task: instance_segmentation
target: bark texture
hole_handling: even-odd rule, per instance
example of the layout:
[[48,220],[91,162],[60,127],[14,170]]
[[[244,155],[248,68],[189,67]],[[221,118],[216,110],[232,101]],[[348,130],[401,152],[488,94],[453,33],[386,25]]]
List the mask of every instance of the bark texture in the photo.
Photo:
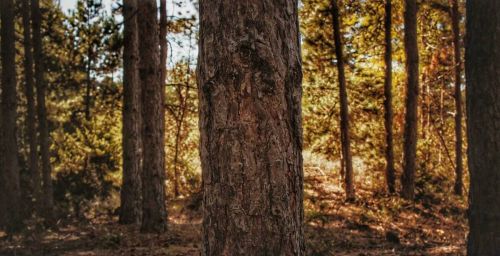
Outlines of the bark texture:
[[31,34],[31,23],[30,0],[23,0],[22,3],[23,29],[24,61],[25,92],[27,104],[26,131],[27,145],[29,146],[28,163],[28,168],[29,168],[31,192],[35,201],[32,209],[36,210],[38,214],[41,214],[42,199],[41,194],[41,177],[38,162],[38,145],[36,125],[36,106],[34,93],[33,54],[33,46]]
[[43,215],[47,223],[52,225],[54,220],[54,208],[52,177],[52,169],[50,159],[50,146],[46,104],[46,91],[47,85],[45,79],[44,57],[42,41],[41,28],[42,17],[41,13],[39,0],[31,0],[33,33],[34,51],[35,74],[36,86],[37,107],[39,138],[40,150],[42,165],[43,189],[43,197],[44,211]]
[[19,177],[18,154],[18,147],[16,137],[17,104],[16,81],[15,45],[14,4],[14,0],[0,0],[1,20],[1,61],[2,65],[1,88],[1,121],[2,125],[1,130],[1,145],[2,149],[0,169],[1,168],[2,187],[0,187],[0,194],[3,196],[4,212],[3,220],[8,232],[18,232],[22,227],[20,177]]
[[384,118],[386,145],[385,151],[386,163],[386,178],[387,188],[389,193],[395,193],[395,174],[394,161],[393,138],[393,119],[392,96],[392,24],[392,4],[391,0],[386,0],[385,7],[385,22],[384,27],[385,31],[385,52],[384,56],[385,68],[384,93],[384,107],[385,109]]
[[406,58],[406,65],[407,79],[405,124],[404,131],[404,143],[403,148],[404,152],[403,161],[402,190],[402,194],[403,198],[410,200],[414,199],[416,164],[417,136],[417,130],[418,120],[417,118],[419,82],[419,60],[417,40],[417,4],[416,0],[405,0],[404,23],[404,42]]
[[301,84],[302,78],[298,18],[298,0],[280,0],[218,1],[200,0],[200,33],[198,67],[198,77],[201,142],[200,148],[202,162],[204,195],[203,202],[204,215],[203,224],[203,255],[304,255],[303,220],[303,168],[302,157]]
[[451,0],[452,4],[451,12],[454,50],[454,66],[455,84],[454,93],[456,113],[455,114],[455,135],[456,139],[455,146],[455,175],[456,173],[454,191],[458,195],[463,195],[463,180],[462,141],[462,107],[461,84],[461,77],[462,73],[461,66],[461,52],[460,37],[461,39],[460,30],[460,16],[458,0]]
[[141,123],[139,74],[138,69],[139,55],[138,51],[137,8],[137,0],[124,0],[123,4],[124,28],[124,40],[123,61],[124,65],[123,98],[123,108],[122,112],[123,124],[122,132],[123,138],[123,169],[121,195],[120,223],[125,224],[140,223],[141,217],[141,174],[140,170],[142,157],[140,149],[141,137]]
[[164,232],[167,227],[167,217],[164,192],[165,178],[164,121],[165,123],[164,108],[164,88],[161,81],[159,35],[158,30],[157,5],[155,0],[140,0],[138,5],[139,51],[140,56],[139,71],[142,92],[143,140],[143,159],[142,182],[143,211],[142,216],[142,225],[141,230],[144,232]]
[[482,0],[480,1],[467,1],[466,42],[465,69],[466,73],[468,155],[468,162],[470,174],[469,217],[470,232],[468,238],[468,255],[476,255],[487,256],[500,255],[500,120],[500,2],[496,0]]
[[347,200],[355,200],[355,193],[353,181],[353,168],[350,141],[350,130],[349,117],[348,102],[347,89],[344,64],[343,47],[342,36],[340,26],[340,21],[339,6],[337,0],[333,0],[331,3],[332,7],[332,14],[334,34],[335,54],[336,54],[339,88],[340,110],[341,141],[342,151],[342,157],[344,173],[346,196]]

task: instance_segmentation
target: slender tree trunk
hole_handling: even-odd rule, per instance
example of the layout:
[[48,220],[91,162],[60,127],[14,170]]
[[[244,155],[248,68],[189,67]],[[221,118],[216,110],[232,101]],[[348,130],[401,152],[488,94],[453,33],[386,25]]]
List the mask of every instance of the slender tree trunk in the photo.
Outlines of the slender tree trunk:
[[402,197],[409,200],[414,200],[415,175],[416,167],[417,134],[418,112],[418,86],[419,61],[417,39],[417,5],[416,0],[405,0],[404,25],[405,26],[404,41],[406,57],[407,80],[406,101],[406,111],[404,133],[404,155],[403,164],[402,187]]
[[2,66],[1,89],[1,115],[2,119],[1,136],[2,140],[0,146],[2,147],[1,162],[0,166],[1,170],[2,185],[0,193],[4,197],[3,201],[5,209],[4,220],[8,232],[18,232],[23,226],[21,214],[21,197],[20,182],[18,160],[18,149],[16,131],[17,107],[16,78],[15,47],[14,0],[0,0],[1,20],[1,60]]
[[160,79],[162,87],[164,86],[166,81],[167,61],[168,46],[167,45],[167,19],[166,0],[160,0],[160,28],[159,32],[160,52],[160,57],[161,77]]
[[468,157],[468,162],[470,174],[469,217],[470,232],[468,238],[467,255],[495,256],[500,254],[500,143],[500,58],[500,2],[496,0],[482,0],[480,1],[467,1],[466,12],[465,68],[466,73]]
[[385,56],[384,54],[385,68],[384,93],[385,97],[384,102],[385,112],[384,116],[386,135],[386,147],[385,151],[386,159],[386,180],[389,193],[395,193],[395,175],[394,162],[393,139],[393,119],[392,96],[392,36],[391,32],[392,26],[392,4],[391,0],[386,0],[385,7]]
[[340,29],[340,18],[338,0],[332,0],[332,12],[334,35],[335,51],[337,62],[338,77],[339,87],[340,109],[341,118],[340,122],[341,128],[341,138],[342,150],[345,172],[345,182],[346,196],[347,200],[355,200],[355,193],[353,181],[353,171],[352,158],[350,146],[350,132],[348,104],[344,63],[342,36]]
[[41,214],[42,199],[41,195],[41,178],[38,166],[38,147],[36,125],[36,115],[34,91],[33,58],[33,50],[31,34],[31,25],[30,2],[29,0],[23,0],[22,5],[24,48],[24,65],[25,91],[27,104],[26,131],[27,144],[29,145],[28,166],[30,175],[31,191],[35,200],[33,208],[36,210],[38,214]]
[[141,82],[142,92],[143,142],[143,168],[142,177],[143,205],[142,226],[141,228],[143,232],[164,232],[167,228],[167,217],[164,192],[165,180],[164,124],[165,120],[164,111],[164,96],[163,83],[160,82],[161,78],[160,55],[157,10],[156,0],[140,0],[138,5],[139,51],[140,56],[139,67],[139,74]]
[[124,28],[124,41],[123,60],[124,64],[123,99],[123,128],[122,132],[123,136],[123,168],[121,196],[120,223],[125,224],[140,223],[141,217],[141,174],[140,170],[141,154],[140,148],[141,134],[140,92],[138,67],[139,57],[138,48],[137,11],[137,0],[124,0],[123,4]]
[[454,93],[456,113],[455,118],[455,135],[456,139],[455,152],[456,160],[455,158],[456,166],[455,173],[456,173],[454,190],[455,194],[459,195],[463,195],[463,177],[462,144],[462,107],[461,84],[461,62],[460,31],[459,23],[460,21],[460,14],[459,9],[458,0],[451,0],[452,4],[452,23],[453,33],[454,55],[455,77],[455,93]]
[[40,149],[42,165],[44,214],[43,215],[47,223],[52,224],[54,220],[53,211],[54,204],[53,199],[52,179],[51,174],[52,170],[50,160],[50,147],[46,105],[45,101],[47,85],[45,79],[44,55],[42,46],[41,23],[42,19],[39,0],[31,0],[34,52],[35,74],[36,85],[37,107]]
[[200,102],[201,158],[202,162],[204,195],[203,202],[204,213],[203,228],[203,255],[304,255],[303,218],[303,163],[302,157],[301,84],[302,78],[298,18],[298,0],[260,0],[238,1],[226,0],[218,1],[200,0],[200,33],[198,71],[198,83]]

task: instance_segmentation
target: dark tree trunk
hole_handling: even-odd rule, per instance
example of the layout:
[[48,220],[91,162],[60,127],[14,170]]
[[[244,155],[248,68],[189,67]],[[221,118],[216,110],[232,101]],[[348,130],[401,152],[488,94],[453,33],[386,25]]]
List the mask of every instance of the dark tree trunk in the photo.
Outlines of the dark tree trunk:
[[453,38],[454,50],[455,82],[455,93],[454,93],[456,113],[455,118],[455,138],[456,136],[455,154],[456,160],[455,158],[456,166],[455,173],[456,173],[454,190],[455,194],[459,195],[463,195],[463,172],[462,149],[462,107],[461,84],[461,62],[460,31],[459,23],[460,21],[460,16],[458,0],[452,0],[452,22]]
[[419,77],[418,78],[419,68],[419,61],[417,39],[417,4],[416,0],[405,0],[404,25],[404,41],[406,57],[407,82],[406,99],[406,109],[404,133],[404,155],[403,164],[402,187],[402,197],[409,200],[414,200],[414,194],[416,166],[417,134],[417,126],[418,122],[417,118]]
[[156,0],[140,0],[138,4],[139,53],[140,54],[139,69],[142,90],[143,142],[143,164],[142,179],[143,203],[142,226],[141,228],[143,232],[164,232],[167,227],[167,217],[164,192],[165,180],[164,124],[165,120],[164,111],[164,88],[161,82],[160,55],[157,10]]
[[391,32],[392,28],[392,5],[391,0],[386,0],[385,7],[385,53],[384,57],[385,67],[384,94],[385,97],[384,102],[385,111],[384,116],[384,122],[386,133],[386,146],[385,150],[386,164],[386,182],[389,193],[395,193],[395,174],[394,161],[393,138],[393,119],[392,96],[392,36]]
[[123,60],[124,64],[123,99],[123,128],[122,132],[123,138],[123,168],[121,196],[120,223],[125,224],[140,223],[141,217],[141,174],[140,170],[141,154],[140,150],[141,134],[140,91],[139,82],[138,64],[139,60],[138,46],[137,15],[137,0],[124,0],[123,4],[124,28],[124,41]]
[[340,108],[340,118],[341,134],[342,158],[344,162],[343,169],[344,167],[344,175],[346,195],[347,200],[355,200],[355,193],[353,181],[353,171],[352,158],[350,146],[349,115],[345,73],[344,63],[343,48],[342,35],[340,29],[340,19],[339,8],[337,0],[333,0],[331,3],[332,7],[332,14],[334,34],[335,51],[337,62],[339,88]]
[[168,50],[167,41],[167,27],[168,29],[167,19],[166,0],[160,0],[160,24],[159,22],[160,28],[159,32],[160,52],[160,59],[161,75],[160,80],[162,87],[163,88],[166,82],[167,60],[167,54]]
[[496,0],[482,0],[480,1],[467,1],[465,59],[467,106],[468,161],[470,174],[469,217],[470,232],[468,238],[468,255],[476,255],[487,256],[500,255],[500,122],[500,25],[500,2]]
[[3,201],[5,212],[2,217],[8,232],[18,232],[23,226],[21,214],[21,197],[20,182],[18,160],[18,147],[16,138],[17,100],[16,86],[15,37],[15,29],[14,0],[0,0],[1,20],[1,61],[2,65],[1,88],[1,121],[2,125],[1,130],[1,145],[2,149],[0,169],[1,168],[2,187],[0,187],[0,193],[3,197]]
[[24,48],[24,66],[25,90],[27,105],[26,128],[26,133],[27,143],[29,146],[28,165],[30,177],[30,187],[35,202],[32,207],[38,214],[42,214],[41,208],[42,204],[41,189],[41,177],[38,165],[38,147],[36,125],[36,115],[34,91],[33,56],[33,50],[31,34],[31,23],[30,0],[23,0],[22,5]]
[[45,79],[44,55],[42,46],[41,23],[42,19],[39,0],[31,0],[33,33],[34,51],[35,74],[36,86],[37,106],[39,137],[40,149],[42,165],[43,191],[44,217],[47,223],[52,224],[54,220],[53,211],[54,203],[53,203],[52,170],[50,160],[50,147],[46,105],[45,101],[47,85]]
[[200,0],[200,34],[198,68],[198,77],[201,142],[200,150],[202,163],[204,196],[203,201],[204,216],[203,225],[203,255],[304,255],[303,220],[303,166],[302,159],[301,82],[302,78],[298,18],[298,0],[258,0],[238,1],[226,0],[218,1]]

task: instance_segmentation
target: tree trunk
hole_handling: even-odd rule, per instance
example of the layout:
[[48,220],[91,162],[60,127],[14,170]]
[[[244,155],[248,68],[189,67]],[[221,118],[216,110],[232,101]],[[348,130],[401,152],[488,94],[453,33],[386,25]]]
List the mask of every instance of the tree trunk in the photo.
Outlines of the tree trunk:
[[459,195],[463,195],[463,172],[462,149],[462,108],[461,85],[461,62],[460,31],[459,23],[460,21],[460,14],[459,9],[458,0],[452,0],[452,20],[453,38],[454,50],[455,82],[455,95],[454,93],[456,111],[455,118],[455,138],[456,136],[455,154],[456,160],[455,158],[456,166],[455,173],[456,173],[454,190],[455,194]]
[[30,2],[29,0],[23,0],[22,5],[24,48],[24,66],[25,90],[27,105],[26,128],[26,133],[27,143],[29,146],[28,165],[30,177],[30,188],[35,201],[32,209],[36,210],[37,214],[42,214],[41,208],[42,204],[41,189],[41,177],[38,165],[38,147],[36,125],[36,112],[35,108],[34,87],[33,62],[33,50],[31,34],[31,25]]
[[334,34],[335,51],[337,62],[338,77],[339,87],[340,109],[341,142],[342,146],[342,158],[344,162],[345,176],[344,178],[345,182],[346,196],[347,200],[355,200],[355,193],[353,181],[353,173],[352,158],[350,146],[349,116],[346,83],[344,64],[343,50],[342,35],[340,29],[340,20],[338,0],[332,0],[332,14]]
[[3,179],[0,194],[2,194],[5,211],[3,220],[8,232],[18,232],[23,226],[21,214],[21,197],[20,182],[18,160],[18,147],[16,137],[17,104],[16,81],[15,45],[14,4],[14,0],[0,0],[1,20],[1,60],[2,66],[1,89],[1,96],[2,100],[1,104],[2,118],[1,136],[2,140],[1,143],[2,150],[0,167],[2,168],[1,174]]
[[50,160],[50,151],[46,104],[45,102],[46,88],[44,60],[44,55],[42,46],[41,23],[42,19],[39,0],[31,0],[33,33],[34,51],[35,75],[36,84],[37,108],[39,127],[39,140],[42,165],[44,214],[45,221],[49,224],[53,224],[54,219],[53,212],[54,203],[53,202],[53,196],[52,179],[51,174],[52,170]]
[[407,83],[406,98],[406,109],[404,133],[404,156],[402,182],[402,197],[410,201],[414,199],[415,176],[416,168],[417,133],[417,121],[418,87],[419,79],[418,75],[419,71],[419,61],[417,39],[417,5],[416,0],[405,0],[404,25],[405,26],[404,41],[406,57]]
[[143,169],[142,176],[143,206],[142,226],[141,228],[143,232],[164,232],[167,227],[167,217],[164,192],[165,180],[164,124],[165,120],[164,111],[164,88],[161,82],[160,57],[157,10],[156,0],[140,0],[138,5],[139,51],[140,56],[139,67],[139,74],[141,82],[142,92],[143,142]]
[[159,32],[160,52],[160,59],[161,75],[160,79],[162,87],[163,88],[166,82],[167,60],[168,47],[167,44],[167,19],[166,0],[160,0],[160,28]]
[[139,56],[138,50],[137,11],[137,0],[124,0],[123,4],[124,28],[124,40],[123,61],[124,65],[123,92],[123,126],[122,131],[123,139],[123,168],[121,196],[120,223],[125,224],[140,223],[141,217],[141,174],[140,169],[141,153],[140,149],[141,135],[140,93],[138,68]]
[[204,213],[203,228],[203,255],[304,255],[303,218],[303,164],[302,159],[301,82],[302,78],[298,18],[298,0],[280,0],[216,1],[200,0],[200,32],[198,74],[202,169],[204,195],[203,202]]
[[392,36],[391,32],[392,26],[392,5],[391,0],[386,0],[385,7],[385,56],[384,54],[385,68],[384,93],[385,98],[384,103],[385,110],[384,117],[384,121],[386,133],[386,147],[385,151],[386,161],[386,180],[389,193],[395,193],[395,175],[394,162],[393,139],[393,120],[392,97]]
[[469,217],[470,232],[468,238],[468,255],[476,255],[487,256],[500,255],[500,151],[499,147],[500,139],[500,44],[500,2],[496,0],[483,0],[481,1],[467,1],[465,60],[467,104],[468,161],[470,174]]

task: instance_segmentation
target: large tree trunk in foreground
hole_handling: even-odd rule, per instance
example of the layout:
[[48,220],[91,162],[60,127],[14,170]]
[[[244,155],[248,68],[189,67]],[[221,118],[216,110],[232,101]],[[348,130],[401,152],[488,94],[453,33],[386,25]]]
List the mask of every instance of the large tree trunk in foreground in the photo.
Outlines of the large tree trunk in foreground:
[[32,12],[33,39],[34,45],[35,75],[36,84],[37,108],[39,128],[39,140],[42,165],[44,214],[43,215],[45,219],[49,224],[53,224],[54,212],[53,191],[51,174],[52,170],[50,160],[50,147],[46,105],[45,101],[47,85],[45,79],[44,55],[42,46],[41,23],[42,19],[39,0],[32,0],[31,4]]
[[16,136],[17,102],[16,83],[15,40],[14,9],[14,0],[0,0],[1,30],[1,62],[2,66],[1,87],[1,121],[2,125],[1,130],[1,163],[0,163],[2,183],[0,189],[0,193],[3,198],[3,221],[9,232],[14,232],[19,231],[22,227],[20,177],[19,177],[18,154],[18,148]]
[[30,188],[35,202],[33,206],[31,206],[38,214],[42,214],[41,209],[42,204],[41,189],[41,178],[38,166],[38,144],[37,140],[35,100],[34,93],[33,54],[33,50],[31,32],[30,0],[23,0],[22,5],[23,26],[24,58],[24,68],[25,90],[27,105],[26,128],[26,132],[27,144],[29,145],[28,164],[30,179]]
[[417,118],[419,77],[418,78],[419,68],[419,61],[417,39],[417,4],[416,0],[405,0],[404,25],[404,41],[406,57],[407,84],[406,97],[406,109],[404,133],[404,155],[403,164],[402,187],[402,197],[409,200],[414,200],[414,194],[416,166],[417,134],[417,128],[418,122]]
[[347,200],[355,200],[355,193],[353,181],[353,171],[352,158],[350,146],[350,132],[348,104],[344,63],[342,35],[340,29],[340,19],[339,8],[337,0],[332,0],[332,14],[334,33],[335,52],[337,61],[338,78],[339,86],[340,110],[341,141],[342,147],[342,157],[344,172],[346,196]]
[[124,65],[123,88],[123,108],[122,112],[123,124],[122,132],[123,158],[123,169],[121,195],[120,223],[125,224],[140,223],[141,217],[141,176],[140,168],[141,154],[140,150],[141,134],[140,91],[138,67],[139,55],[138,50],[137,9],[137,0],[124,0],[123,4],[124,30],[124,40],[123,61]]
[[455,158],[456,166],[455,173],[456,173],[454,190],[455,194],[459,195],[463,195],[463,172],[462,149],[462,107],[461,84],[461,63],[460,30],[460,16],[458,0],[452,0],[452,7],[451,11],[452,19],[453,41],[454,47],[455,85],[455,89],[454,93],[456,113],[455,116],[455,138],[456,136],[455,154],[456,160]]
[[480,1],[467,1],[466,42],[465,68],[466,72],[468,156],[468,160],[470,175],[469,219],[470,231],[468,238],[468,255],[495,256],[500,254],[500,122],[500,2],[496,0],[482,0]]
[[385,107],[384,119],[386,143],[385,153],[386,161],[386,182],[389,193],[395,193],[395,174],[394,161],[393,138],[393,119],[392,96],[392,36],[391,32],[392,26],[392,4],[391,0],[386,0],[385,7],[385,52],[384,56],[385,68],[384,93],[384,109]]
[[198,74],[198,82],[200,102],[201,158],[202,162],[204,195],[203,202],[204,213],[203,228],[203,255],[304,255],[303,225],[303,191],[301,101],[301,64],[297,0],[260,0],[238,1],[226,0],[218,1],[200,0],[200,32]]
[[143,232],[164,232],[167,227],[167,217],[164,192],[165,180],[164,124],[165,120],[164,109],[163,83],[160,82],[160,55],[157,12],[156,0],[142,0],[138,2],[138,7],[139,49],[140,56],[139,69],[142,90],[143,142],[143,164],[142,179],[143,203],[142,226],[141,228]]

